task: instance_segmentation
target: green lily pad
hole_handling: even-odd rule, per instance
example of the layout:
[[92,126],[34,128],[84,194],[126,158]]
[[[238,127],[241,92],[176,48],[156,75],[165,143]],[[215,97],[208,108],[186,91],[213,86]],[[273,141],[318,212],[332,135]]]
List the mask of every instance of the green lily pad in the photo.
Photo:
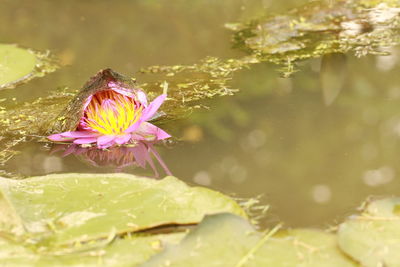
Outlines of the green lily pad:
[[53,255],[45,254],[39,251],[35,251],[25,246],[13,243],[4,239],[0,239],[0,266],[39,266],[43,267],[50,266],[66,266],[70,267],[77,266],[112,266],[121,267],[128,266],[132,267],[144,262],[153,255],[161,251],[166,244],[177,244],[184,236],[183,232],[163,235],[134,236],[115,240],[111,243],[94,249],[90,249],[78,252],[61,255]]
[[364,266],[385,266],[389,267],[394,266],[400,266],[400,198],[391,198],[387,199],[377,200],[366,205],[361,215],[348,218],[345,222],[340,225],[338,233],[339,244],[341,249]]
[[230,266],[234,267],[285,266],[323,267],[328,266],[337,267],[357,266],[336,248],[336,236],[322,231],[302,229],[286,231],[273,235],[274,230],[265,235],[256,231],[252,225],[243,218],[230,214],[220,214],[207,217],[177,245],[166,247],[165,250],[154,256],[140,267],[171,266],[177,267],[182,266]]
[[125,174],[59,174],[33,178],[22,180],[0,179],[0,186],[1,192],[10,205],[8,214],[14,212],[20,218],[25,230],[25,234],[34,235],[37,244],[54,247],[100,239],[104,239],[110,236],[141,231],[160,226],[167,225],[196,224],[207,214],[212,214],[222,212],[230,212],[245,216],[244,212],[235,201],[217,192],[205,188],[195,187],[190,187],[174,177],[167,177],[159,181]]
[[20,48],[14,45],[0,44],[0,87],[8,87],[9,85],[28,78],[34,70],[37,60],[35,54],[28,50]]
[[12,88],[19,84],[27,81],[35,77],[42,76],[46,73],[54,71],[56,69],[56,65],[47,54],[42,54],[28,49],[24,49],[12,44],[0,44],[0,89]]
[[32,264],[38,257],[29,249],[25,247],[9,241],[0,237],[0,266],[30,266],[27,264]]

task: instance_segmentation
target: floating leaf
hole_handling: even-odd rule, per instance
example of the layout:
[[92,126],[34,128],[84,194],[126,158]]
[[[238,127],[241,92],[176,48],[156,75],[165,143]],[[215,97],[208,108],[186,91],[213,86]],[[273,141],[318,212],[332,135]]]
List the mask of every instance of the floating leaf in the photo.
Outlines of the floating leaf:
[[161,251],[166,244],[173,244],[178,243],[184,235],[183,233],[171,233],[173,234],[155,235],[136,235],[124,238],[118,238],[110,243],[96,248],[60,255],[56,255],[46,254],[42,252],[33,250],[28,246],[14,243],[5,239],[0,239],[0,266],[40,266],[44,267],[49,266],[66,266],[70,267],[77,266],[103,266],[112,267],[110,266],[121,267],[128,266],[132,267],[144,262],[153,255]]
[[[36,243],[43,245],[60,246],[67,246],[72,243],[101,239],[105,239],[110,235],[119,235],[125,233],[130,233],[165,225],[195,224],[201,220],[204,215],[222,212],[231,212],[245,216],[243,211],[236,202],[217,192],[204,188],[195,187],[191,188],[174,177],[167,177],[160,181],[122,174],[106,174],[102,175],[90,174],[61,174],[33,178],[22,180],[0,179],[1,192],[10,205],[8,214],[15,210],[16,216],[20,217],[27,234],[35,236]],[[9,229],[20,225],[10,225],[5,229]]]
[[37,257],[29,248],[19,245],[15,243],[2,238],[0,238],[0,266],[33,266],[35,261],[36,261]]
[[271,62],[285,66],[282,72],[286,77],[294,72],[293,65],[296,61],[319,57],[328,54],[354,52],[356,56],[363,56],[369,54],[385,54],[386,48],[400,43],[399,33],[400,29],[400,5],[394,1],[345,1],[314,1],[304,6],[279,15],[259,18],[246,23],[229,24],[226,26],[234,31],[234,46],[244,50],[255,56],[258,60]]
[[274,230],[264,235],[256,231],[252,225],[244,219],[231,214],[220,214],[209,216],[182,240],[179,245],[167,246],[165,250],[154,256],[140,267],[181,266],[230,266],[234,267],[285,266],[313,266],[317,267],[332,266],[356,266],[341,253],[336,247],[336,240],[335,235],[316,230],[291,230],[274,235]]
[[348,218],[345,222],[340,225],[338,233],[339,244],[341,249],[364,266],[385,266],[390,267],[395,266],[399,266],[400,260],[400,198],[390,198],[388,199],[377,200],[367,203],[361,215]]
[[50,57],[48,53],[41,53],[26,49],[21,48],[15,45],[7,44],[0,44],[0,89],[12,88],[19,84],[26,82],[35,77],[40,77],[47,73],[53,72],[57,67],[53,58]]

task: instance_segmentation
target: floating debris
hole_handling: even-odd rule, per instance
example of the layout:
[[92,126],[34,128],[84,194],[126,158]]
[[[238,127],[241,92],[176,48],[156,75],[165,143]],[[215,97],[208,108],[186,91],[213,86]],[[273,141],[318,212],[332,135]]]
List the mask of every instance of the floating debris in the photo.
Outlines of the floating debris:
[[400,4],[396,1],[389,1],[371,1],[338,1],[330,3],[326,1],[312,2],[302,7],[290,11],[285,14],[259,18],[245,23],[228,24],[225,26],[235,32],[233,37],[234,47],[241,49],[255,56],[258,60],[272,62],[284,67],[280,70],[285,77],[295,72],[294,65],[296,61],[320,57],[327,54],[353,52],[358,58],[369,54],[378,55],[388,54],[388,48],[400,43]]

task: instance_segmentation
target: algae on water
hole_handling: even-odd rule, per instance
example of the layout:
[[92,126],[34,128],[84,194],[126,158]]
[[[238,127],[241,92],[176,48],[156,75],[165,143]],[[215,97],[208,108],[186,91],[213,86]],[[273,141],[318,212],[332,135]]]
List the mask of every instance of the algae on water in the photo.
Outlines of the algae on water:
[[243,23],[227,24],[226,27],[234,31],[233,41],[235,47],[243,50],[253,55],[261,61],[273,62],[282,66],[281,72],[285,77],[295,72],[294,63],[301,60],[320,57],[327,54],[352,52],[358,57],[370,54],[386,54],[388,47],[399,44],[400,40],[400,3],[396,1],[341,1],[323,1],[313,2],[280,15],[262,17]]
[[194,108],[205,107],[198,101],[219,96],[232,95],[239,90],[231,87],[230,82],[236,72],[256,62],[251,57],[240,59],[230,59],[224,60],[213,57],[208,57],[192,65],[154,66],[142,69],[139,73],[138,79],[146,82],[141,85],[145,90],[151,92],[158,89],[159,93],[166,89],[169,99],[161,109],[168,115],[164,119],[172,119],[179,118],[188,114]]

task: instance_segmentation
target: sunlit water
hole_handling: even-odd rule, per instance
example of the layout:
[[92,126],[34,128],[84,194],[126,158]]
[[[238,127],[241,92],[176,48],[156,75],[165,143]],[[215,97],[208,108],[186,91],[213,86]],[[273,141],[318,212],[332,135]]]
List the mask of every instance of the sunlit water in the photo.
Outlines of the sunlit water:
[[[194,112],[187,120],[175,121],[165,126],[168,131],[184,141],[174,145],[157,147],[160,155],[172,174],[191,184],[199,184],[239,197],[252,197],[262,195],[262,202],[271,206],[266,222],[282,221],[291,226],[324,226],[333,224],[351,212],[370,195],[394,195],[399,193],[400,120],[399,49],[392,49],[392,56],[371,56],[360,59],[351,56],[327,58],[303,62],[300,67],[301,71],[289,79],[280,78],[273,64],[260,64],[237,75],[231,86],[241,89],[237,95],[206,101],[211,109]],[[264,12],[282,11],[295,5],[295,1],[284,1],[287,6],[271,1],[171,1],[168,5],[156,1],[49,1],[7,0],[0,4],[0,30],[3,42],[14,43],[41,50],[49,49],[58,55],[66,66],[54,73],[13,90],[0,92],[0,98],[16,96],[21,101],[34,99],[60,87],[80,88],[85,81],[99,70],[108,66],[131,77],[141,67],[164,64],[191,64],[209,55],[224,58],[240,57],[243,53],[231,49],[230,32],[223,27],[224,23],[259,15],[263,6],[267,8]],[[154,176],[154,169],[131,165],[117,168],[96,166],[82,154],[65,156],[44,144],[32,143],[19,146],[22,152],[7,163],[6,171],[26,176],[65,172],[110,172],[121,171],[141,175]],[[339,86],[339,94],[328,101],[323,99],[323,93],[331,90],[332,81]],[[158,160],[154,160],[161,177],[167,173]]]

